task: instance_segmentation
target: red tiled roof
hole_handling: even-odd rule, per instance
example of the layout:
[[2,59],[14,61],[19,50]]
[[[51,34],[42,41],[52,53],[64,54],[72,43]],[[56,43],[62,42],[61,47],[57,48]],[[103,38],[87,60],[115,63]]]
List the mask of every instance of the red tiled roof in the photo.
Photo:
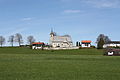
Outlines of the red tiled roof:
[[31,43],[34,44],[45,44],[42,42],[33,42],[35,43]]
[[91,43],[91,41],[89,40],[83,40],[80,42],[85,43]]

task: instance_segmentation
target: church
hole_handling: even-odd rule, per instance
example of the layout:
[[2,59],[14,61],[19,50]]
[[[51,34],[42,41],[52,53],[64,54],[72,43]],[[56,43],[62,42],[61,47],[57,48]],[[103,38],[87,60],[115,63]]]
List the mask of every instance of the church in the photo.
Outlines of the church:
[[69,48],[73,47],[73,43],[70,35],[68,35],[58,36],[55,32],[54,33],[52,29],[50,35],[50,39],[49,43],[50,41],[50,46],[52,46],[54,48],[60,47],[61,48]]

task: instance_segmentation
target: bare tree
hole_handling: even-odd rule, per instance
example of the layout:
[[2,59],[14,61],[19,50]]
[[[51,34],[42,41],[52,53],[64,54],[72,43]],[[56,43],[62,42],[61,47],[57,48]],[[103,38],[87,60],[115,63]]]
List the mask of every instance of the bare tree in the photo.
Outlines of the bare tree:
[[18,42],[19,46],[23,43],[22,36],[20,33],[16,33],[15,36],[15,42]]
[[10,35],[12,36],[9,36],[9,38],[8,42],[10,42],[10,43],[13,48],[14,40],[14,35]]
[[35,40],[33,36],[28,36],[27,39],[27,43],[28,41],[29,45],[32,45],[33,42],[35,42]]
[[2,46],[5,42],[5,38],[2,36],[0,36],[0,42],[1,48]]

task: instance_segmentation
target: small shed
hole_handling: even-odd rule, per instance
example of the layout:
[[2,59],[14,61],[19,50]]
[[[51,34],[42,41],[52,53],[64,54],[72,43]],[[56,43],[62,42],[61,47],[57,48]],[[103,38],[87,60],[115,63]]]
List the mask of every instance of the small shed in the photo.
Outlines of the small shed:
[[43,48],[45,44],[42,42],[35,42],[33,43],[32,44],[32,49],[43,49]]
[[110,48],[109,48],[105,50],[105,55],[112,56],[120,56],[120,49]]
[[89,40],[82,40],[81,43],[81,47],[91,47],[91,41]]

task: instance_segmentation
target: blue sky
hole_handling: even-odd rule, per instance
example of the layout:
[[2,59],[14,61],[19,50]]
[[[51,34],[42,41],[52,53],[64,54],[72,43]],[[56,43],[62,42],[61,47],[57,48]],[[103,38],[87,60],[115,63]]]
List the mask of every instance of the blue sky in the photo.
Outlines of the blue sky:
[[120,40],[119,33],[120,35],[120,0],[0,0],[0,35],[4,36],[6,38],[6,42],[8,37],[8,36],[13,35],[16,33],[19,33],[23,35],[24,43],[25,45],[27,36],[32,35],[35,37],[36,41],[41,41],[47,43],[49,42],[49,34],[52,27],[56,33],[57,32],[58,35],[62,35],[67,34],[71,35],[73,42],[84,40],[92,40],[94,45],[96,40],[96,39],[99,34],[104,34],[110,37],[111,40]]

